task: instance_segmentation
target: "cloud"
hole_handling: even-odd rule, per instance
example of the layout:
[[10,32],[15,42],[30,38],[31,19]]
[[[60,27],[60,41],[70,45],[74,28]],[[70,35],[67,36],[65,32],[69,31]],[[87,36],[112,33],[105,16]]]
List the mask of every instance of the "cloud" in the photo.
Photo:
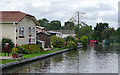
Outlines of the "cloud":
[[70,18],[75,16],[77,15],[76,12],[78,11],[86,13],[85,16],[87,18],[81,19],[84,21],[88,24],[93,26],[93,28],[96,24],[96,22],[101,22],[99,21],[105,22],[109,22],[111,27],[113,27],[117,28],[118,16],[118,0],[98,0],[100,1],[92,0],[76,0],[72,1],[68,0],[34,0],[36,1],[32,0],[22,0],[18,2],[18,0],[0,0],[0,5],[1,5],[0,9],[1,11],[6,10],[17,10],[34,15],[37,19],[46,18],[51,21],[52,20],[56,20],[56,19],[61,21],[62,23],[62,25],[64,25],[64,21],[65,22],[70,19]]

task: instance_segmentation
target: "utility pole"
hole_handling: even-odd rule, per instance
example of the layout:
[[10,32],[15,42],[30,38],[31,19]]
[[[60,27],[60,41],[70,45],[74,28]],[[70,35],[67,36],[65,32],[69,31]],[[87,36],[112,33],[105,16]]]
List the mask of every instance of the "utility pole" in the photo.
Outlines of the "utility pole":
[[78,20],[78,25],[79,23],[79,11],[77,12]]

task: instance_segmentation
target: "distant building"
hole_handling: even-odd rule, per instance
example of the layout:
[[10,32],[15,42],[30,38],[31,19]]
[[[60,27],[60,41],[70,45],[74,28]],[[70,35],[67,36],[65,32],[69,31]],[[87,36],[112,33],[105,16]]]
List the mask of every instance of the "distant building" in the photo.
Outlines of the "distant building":
[[51,30],[47,32],[50,33],[52,35],[56,35],[57,37],[66,38],[67,36],[71,36],[75,37],[75,31],[73,30]]

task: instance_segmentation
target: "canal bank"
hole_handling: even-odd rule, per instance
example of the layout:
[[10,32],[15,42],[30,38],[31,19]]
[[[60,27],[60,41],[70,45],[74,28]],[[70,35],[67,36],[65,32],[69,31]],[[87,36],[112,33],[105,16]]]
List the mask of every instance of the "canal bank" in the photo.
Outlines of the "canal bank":
[[[4,64],[1,64],[2,69],[3,69],[17,65],[23,64],[28,62],[32,62],[37,60],[45,58],[58,54],[72,50],[74,49],[66,49],[64,50],[63,50],[56,52],[51,53],[44,55],[39,56],[26,59],[19,61],[12,62]],[[82,45],[80,46],[77,47],[79,48],[84,47]]]

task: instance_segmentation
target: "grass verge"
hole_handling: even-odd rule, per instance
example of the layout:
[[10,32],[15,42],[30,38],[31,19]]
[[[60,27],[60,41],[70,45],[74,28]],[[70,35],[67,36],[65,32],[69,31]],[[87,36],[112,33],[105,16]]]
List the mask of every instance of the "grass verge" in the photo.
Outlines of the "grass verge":
[[[55,48],[55,49],[48,51],[44,51],[39,53],[31,54],[23,54],[23,57],[26,59],[34,57],[43,55],[55,52],[66,49],[64,48]],[[0,62],[2,64],[3,64],[16,61],[22,61],[20,60],[2,60],[2,62]],[[10,55],[11,56],[12,56],[11,52]],[[4,55],[4,53],[1,54]]]

